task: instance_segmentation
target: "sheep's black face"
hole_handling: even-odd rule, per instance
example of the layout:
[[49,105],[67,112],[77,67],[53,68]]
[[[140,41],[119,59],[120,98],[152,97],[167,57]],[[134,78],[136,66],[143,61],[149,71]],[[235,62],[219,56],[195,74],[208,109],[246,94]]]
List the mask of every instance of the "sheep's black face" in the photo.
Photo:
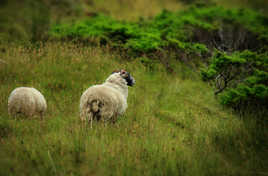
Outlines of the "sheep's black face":
[[126,80],[128,86],[133,86],[135,84],[135,80],[130,74],[130,73],[124,70],[119,70],[121,71],[115,71],[112,73],[120,73],[120,74],[122,77],[123,78]]

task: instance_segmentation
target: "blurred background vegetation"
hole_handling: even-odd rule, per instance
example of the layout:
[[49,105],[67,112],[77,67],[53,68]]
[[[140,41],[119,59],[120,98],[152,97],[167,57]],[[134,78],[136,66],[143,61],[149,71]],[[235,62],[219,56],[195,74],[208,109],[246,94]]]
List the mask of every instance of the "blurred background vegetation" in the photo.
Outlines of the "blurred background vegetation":
[[267,13],[268,9],[268,2],[265,0],[257,0],[253,1],[249,0],[154,0],[156,1],[148,0],[111,0],[107,1],[103,0],[35,0],[37,1],[29,0],[1,0],[0,5],[0,41],[28,40],[33,41],[47,38],[47,31],[51,24],[59,23],[63,21],[72,21],[99,13],[111,16],[117,19],[130,20],[136,20],[139,18],[151,18],[160,12],[164,9],[173,11],[185,9],[188,6],[194,3],[199,4],[218,4],[227,7],[245,7],[255,9],[262,13]]

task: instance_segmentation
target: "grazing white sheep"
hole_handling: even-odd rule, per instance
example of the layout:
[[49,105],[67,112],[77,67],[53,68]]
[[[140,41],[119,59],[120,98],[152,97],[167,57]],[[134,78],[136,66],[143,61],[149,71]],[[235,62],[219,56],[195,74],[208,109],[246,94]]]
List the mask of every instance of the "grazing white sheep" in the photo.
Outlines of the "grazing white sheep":
[[127,108],[128,86],[132,86],[136,83],[134,79],[129,73],[124,70],[119,70],[121,71],[116,71],[111,74],[106,80],[103,84],[90,87],[82,94],[80,101],[80,119],[83,121],[87,121],[91,123],[91,129],[92,127],[92,121],[94,120],[106,122],[110,121],[114,123],[118,116],[123,114]]
[[41,117],[42,120],[47,108],[47,104],[45,99],[43,95],[37,90],[35,88],[25,87],[20,87],[15,89],[11,92],[11,93],[8,99],[8,112],[11,116],[15,116],[15,117],[19,115],[30,117],[37,115]]

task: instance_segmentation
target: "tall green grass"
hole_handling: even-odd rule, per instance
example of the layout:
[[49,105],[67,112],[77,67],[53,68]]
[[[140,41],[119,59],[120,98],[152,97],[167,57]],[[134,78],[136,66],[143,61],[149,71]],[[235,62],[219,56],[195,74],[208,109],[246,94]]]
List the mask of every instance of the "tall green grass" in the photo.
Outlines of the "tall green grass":
[[[172,66],[174,73],[167,72],[164,66],[156,61],[148,65],[143,58],[133,58],[127,59],[111,50],[108,46],[100,48],[96,47],[77,45],[70,43],[55,42],[33,46],[1,45],[0,59],[6,63],[0,62],[0,175],[201,175],[262,175],[267,174],[267,148],[265,148],[267,136],[267,129],[263,126],[259,125],[254,118],[246,118],[242,119],[231,110],[223,108],[214,97],[213,91],[207,84],[201,81],[199,75],[188,67],[174,60]],[[106,126],[100,123],[94,123],[92,129],[82,125],[79,120],[79,99],[84,90],[94,84],[101,84],[112,71],[119,68],[125,68],[136,78],[136,86],[129,88],[128,107],[126,113],[115,124]],[[17,86],[31,86],[36,88],[44,94],[48,104],[48,111],[44,120],[35,119],[15,119],[7,115],[7,100],[11,91]]]

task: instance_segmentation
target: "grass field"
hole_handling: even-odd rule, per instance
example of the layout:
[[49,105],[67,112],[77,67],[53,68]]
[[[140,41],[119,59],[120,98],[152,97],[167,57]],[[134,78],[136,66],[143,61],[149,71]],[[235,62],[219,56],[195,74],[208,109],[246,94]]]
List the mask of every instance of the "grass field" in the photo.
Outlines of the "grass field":
[[[62,41],[49,40],[48,31],[52,24],[63,22],[75,22],[89,16],[99,13],[118,19],[128,21],[137,21],[143,19],[150,19],[165,9],[172,11],[184,10],[189,6],[179,0],[108,0],[72,0],[58,1],[6,0],[0,3],[0,176],[54,176],[59,176],[128,175],[199,176],[268,176],[268,136],[267,117],[257,119],[259,112],[240,114],[220,104],[211,85],[201,80],[200,73],[197,67],[203,64],[196,60],[182,62],[167,52],[162,53],[163,58],[155,57],[153,53],[149,59],[145,57],[133,57],[122,51],[117,51],[108,44],[105,46],[83,44],[66,40]],[[92,129],[88,126],[84,126],[79,119],[79,100],[83,92],[91,85],[100,84],[115,70],[120,68],[127,69],[136,80],[136,85],[129,88],[128,103],[128,108],[126,112],[116,123],[105,126],[100,123],[95,122]],[[14,118],[9,116],[7,110],[8,97],[12,90],[22,86],[35,87],[44,95],[47,101],[48,107],[44,120],[37,118]],[[267,13],[264,0],[251,1],[247,0],[211,0],[226,7],[256,7],[260,12]]]
[[[85,46],[64,42],[49,42],[34,47],[18,45],[1,45],[0,60],[0,159],[0,175],[134,175],[250,175],[267,175],[267,129],[264,124],[259,124],[254,118],[246,117],[242,118],[228,109],[221,106],[215,98],[212,89],[205,83],[200,80],[200,76],[190,68],[174,60],[172,66],[175,71],[169,74],[161,63],[156,62],[150,67],[146,67],[139,58],[131,58],[127,60],[116,52],[112,52],[109,47]],[[85,89],[93,84],[101,84],[111,72],[118,68],[125,68],[136,78],[136,86],[129,88],[128,108],[126,114],[120,118],[118,122],[113,125],[105,126],[101,124],[93,124],[93,129],[83,126],[79,120],[79,99]],[[7,99],[11,91],[17,86],[29,86],[34,87],[41,91],[46,98],[48,105],[48,111],[43,121],[37,118],[31,119],[15,119],[8,116],[7,111]]]

